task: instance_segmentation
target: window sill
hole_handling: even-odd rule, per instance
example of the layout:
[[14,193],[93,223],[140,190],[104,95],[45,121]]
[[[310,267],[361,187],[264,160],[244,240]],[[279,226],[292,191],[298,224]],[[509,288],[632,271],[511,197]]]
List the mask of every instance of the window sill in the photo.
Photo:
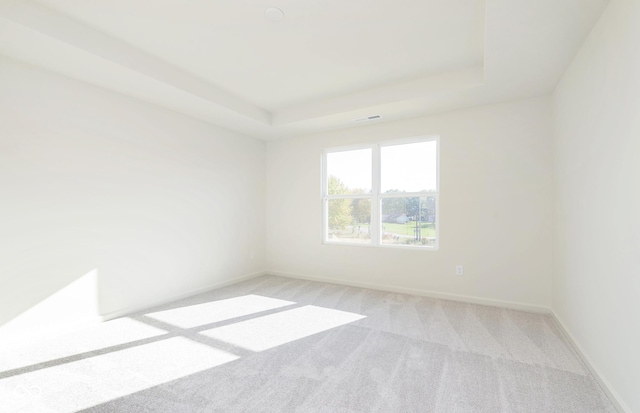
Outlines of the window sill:
[[347,246],[354,247],[377,248],[388,249],[403,249],[407,250],[430,251],[439,251],[439,245],[433,246],[423,246],[401,245],[384,245],[382,244],[378,245],[362,243],[335,242],[327,241],[323,241],[322,245],[328,245]]

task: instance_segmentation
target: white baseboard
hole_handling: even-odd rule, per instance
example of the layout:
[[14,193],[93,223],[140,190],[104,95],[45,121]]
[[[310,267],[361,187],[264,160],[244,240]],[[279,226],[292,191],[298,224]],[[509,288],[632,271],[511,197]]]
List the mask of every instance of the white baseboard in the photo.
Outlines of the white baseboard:
[[122,309],[103,314],[98,317],[100,321],[107,321],[112,319],[122,317],[134,313],[162,305],[185,298],[207,292],[216,289],[231,285],[251,279],[265,274],[268,272],[262,271],[238,277],[225,281],[211,284],[197,289],[163,298],[163,299],[138,305],[132,306]]
[[544,314],[550,314],[551,310],[545,307],[527,304],[469,296],[437,292],[426,290],[399,287],[388,285],[346,281],[337,279],[288,273],[277,271],[267,271],[264,273],[278,276],[313,281],[343,285],[405,294],[413,295],[477,304],[511,309],[537,313]]
[[566,326],[560,319],[554,311],[550,311],[554,320],[567,339],[571,344],[585,365],[597,382],[603,391],[609,398],[616,409],[621,413],[632,413],[631,409],[626,404],[608,382],[600,373],[588,356],[582,347],[575,339]]
[[443,299],[512,309],[544,314],[550,314],[568,340],[602,389],[609,398],[616,409],[621,413],[632,413],[630,409],[594,366],[585,352],[555,313],[551,309],[544,307],[507,301],[488,299],[477,297],[443,293],[425,290],[405,288],[379,284],[346,281],[338,279],[289,273],[278,271],[267,271],[264,273],[268,274],[290,278],[321,282],[378,290]]

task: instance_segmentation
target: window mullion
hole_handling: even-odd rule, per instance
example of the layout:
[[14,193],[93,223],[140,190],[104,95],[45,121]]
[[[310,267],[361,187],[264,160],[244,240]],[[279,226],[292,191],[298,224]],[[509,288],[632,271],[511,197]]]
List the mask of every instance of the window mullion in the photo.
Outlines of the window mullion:
[[373,198],[371,204],[372,211],[371,212],[371,226],[370,224],[372,244],[375,245],[380,245],[381,224],[380,217],[380,199],[381,177],[381,168],[380,145],[374,145],[372,152],[373,157],[372,162],[373,169],[372,174],[372,190]]

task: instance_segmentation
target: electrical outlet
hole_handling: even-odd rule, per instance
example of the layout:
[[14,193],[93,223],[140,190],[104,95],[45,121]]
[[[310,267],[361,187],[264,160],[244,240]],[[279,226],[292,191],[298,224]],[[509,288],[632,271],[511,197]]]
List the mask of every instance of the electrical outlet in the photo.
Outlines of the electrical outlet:
[[457,265],[456,268],[456,275],[458,276],[462,276],[464,273],[464,269],[463,265]]

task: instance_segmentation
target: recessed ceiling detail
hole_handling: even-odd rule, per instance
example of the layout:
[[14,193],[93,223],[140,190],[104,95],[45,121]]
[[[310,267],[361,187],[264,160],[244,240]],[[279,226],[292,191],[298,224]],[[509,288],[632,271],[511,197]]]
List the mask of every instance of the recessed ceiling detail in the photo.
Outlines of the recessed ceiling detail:
[[398,2],[371,0],[366,2],[279,0],[277,8],[260,0],[183,1],[177,0],[93,0],[0,0],[0,56],[15,59],[146,101],[259,138],[271,139],[331,128],[352,127],[355,119],[384,112],[384,121],[510,99],[537,96],[551,91],[589,30],[603,10],[607,0],[402,0]]
[[266,9],[265,13],[265,17],[269,20],[275,22],[282,20],[284,17],[284,13],[280,9],[273,7],[271,7]]

